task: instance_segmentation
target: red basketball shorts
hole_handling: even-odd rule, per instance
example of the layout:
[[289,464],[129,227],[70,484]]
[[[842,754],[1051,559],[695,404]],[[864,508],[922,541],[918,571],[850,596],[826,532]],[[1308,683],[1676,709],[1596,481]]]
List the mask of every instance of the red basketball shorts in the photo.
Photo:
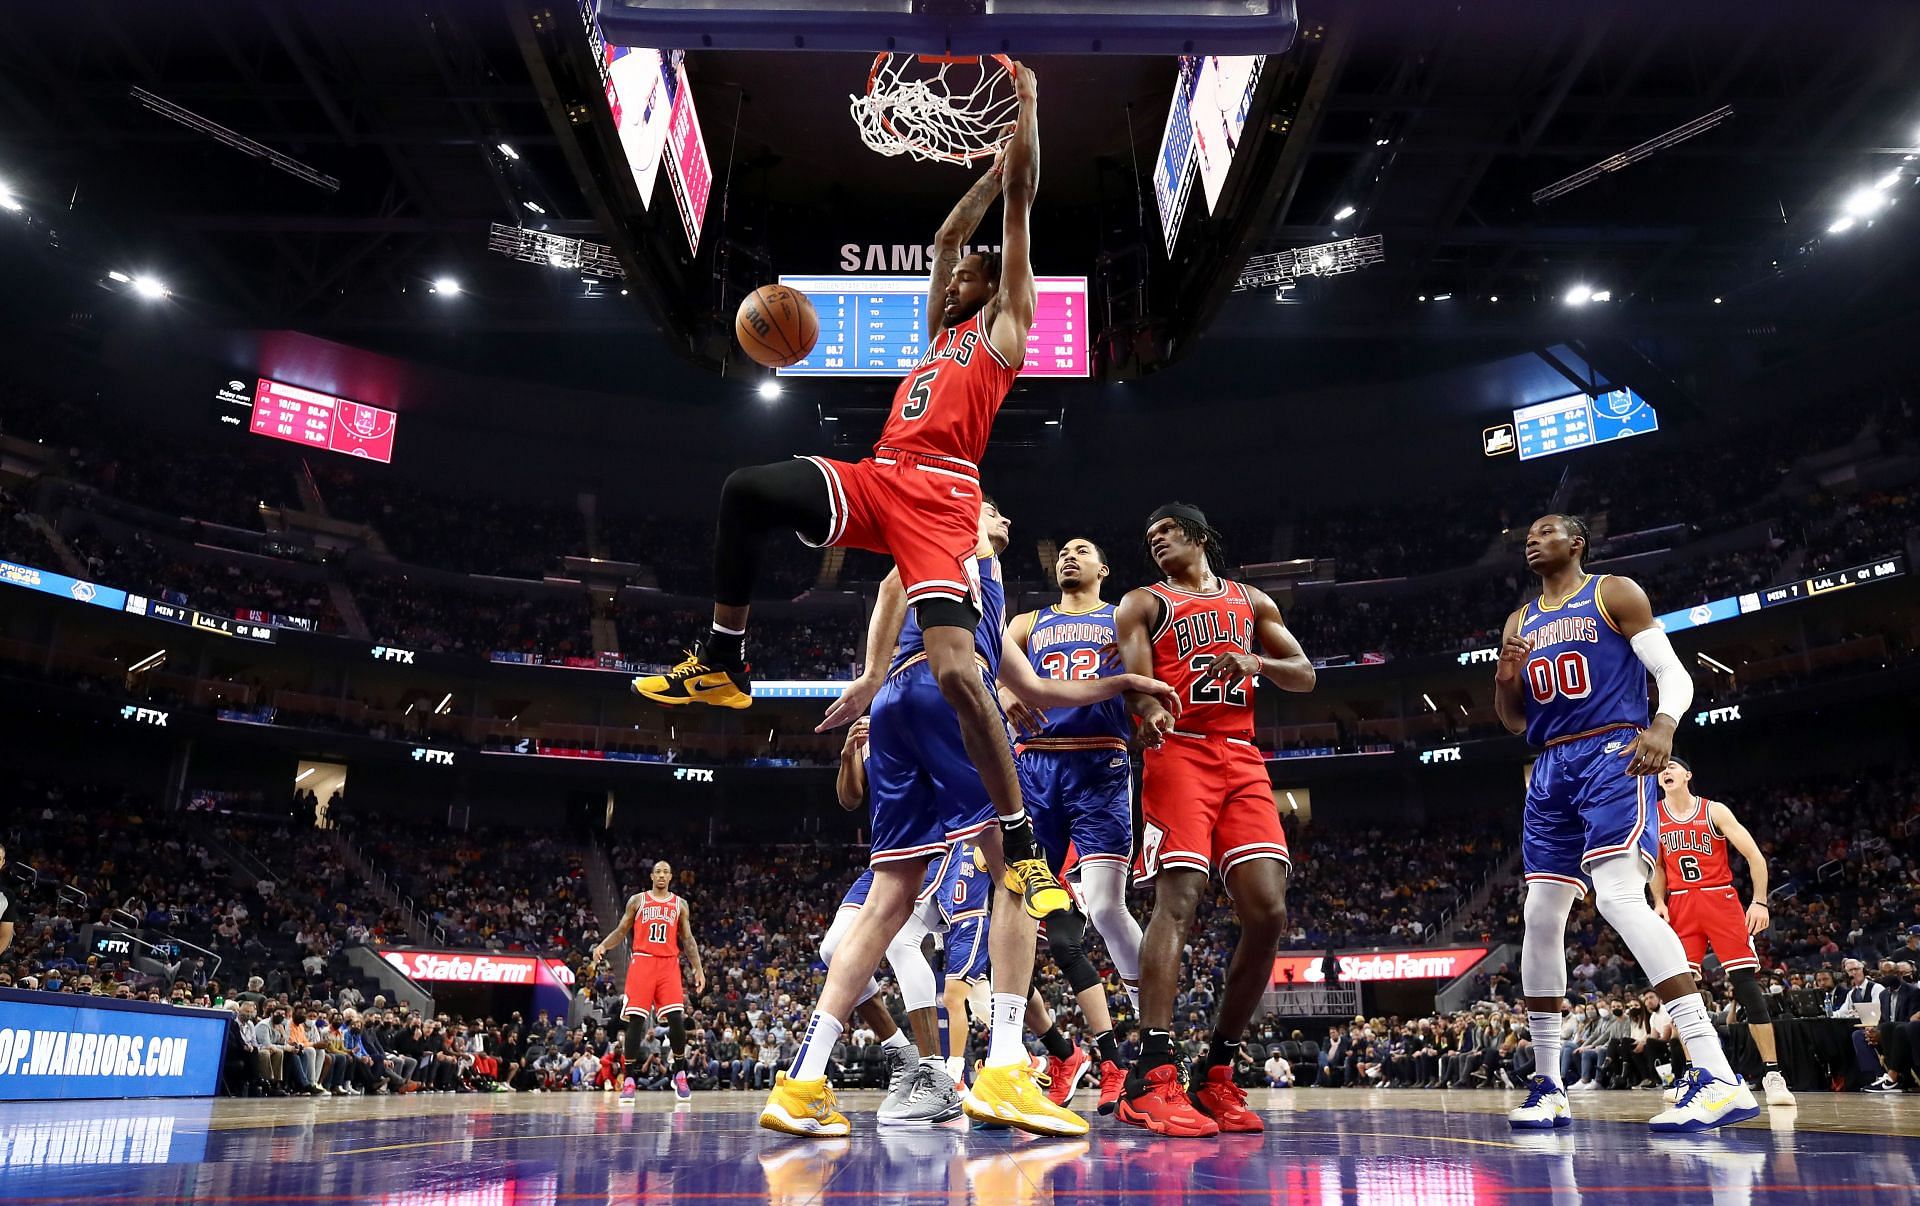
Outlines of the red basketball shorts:
[[1261,754],[1253,744],[1240,739],[1181,735],[1175,732],[1159,748],[1145,751],[1141,794],[1143,835],[1133,874],[1136,885],[1150,882],[1162,869],[1191,869],[1218,873],[1223,879],[1237,865],[1259,859],[1275,859],[1291,866],[1287,842]]
[[1758,968],[1759,962],[1736,887],[1730,885],[1713,888],[1673,890],[1668,895],[1669,922],[1682,942],[1689,965],[1697,975],[1709,947],[1726,971]]
[[684,994],[678,958],[664,956],[635,954],[630,959],[625,983],[626,999],[622,1009],[622,1018],[642,1014],[652,1016],[684,1009]]
[[965,460],[877,448],[875,456],[853,463],[806,456],[823,474],[829,491],[831,520],[827,539],[820,545],[862,548],[894,557],[910,605],[939,598],[979,605],[975,558],[981,497],[977,466]]

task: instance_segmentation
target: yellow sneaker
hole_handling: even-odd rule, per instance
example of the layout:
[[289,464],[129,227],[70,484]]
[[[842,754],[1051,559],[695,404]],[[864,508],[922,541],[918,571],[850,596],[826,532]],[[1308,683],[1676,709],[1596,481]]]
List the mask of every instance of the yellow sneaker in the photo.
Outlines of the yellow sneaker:
[[836,1110],[836,1096],[824,1077],[811,1081],[791,1080],[785,1071],[777,1072],[775,1085],[759,1117],[759,1124],[765,1128],[803,1137],[846,1137],[850,1129],[847,1118]]
[[1036,857],[1025,860],[1008,863],[1002,880],[1008,891],[1021,894],[1026,911],[1034,918],[1044,920],[1050,915],[1065,911],[1072,906],[1071,897],[1061,885],[1043,858]]
[[632,690],[643,697],[668,706],[678,706],[695,703],[734,709],[746,709],[752,704],[750,681],[745,672],[712,665],[703,661],[699,650],[689,650],[668,674],[637,677],[630,681]]
[[963,1110],[968,1117],[980,1122],[1001,1124],[1045,1136],[1084,1136],[1090,1129],[1085,1119],[1049,1100],[1030,1068],[1024,1064],[979,1068],[973,1085],[963,1101]]

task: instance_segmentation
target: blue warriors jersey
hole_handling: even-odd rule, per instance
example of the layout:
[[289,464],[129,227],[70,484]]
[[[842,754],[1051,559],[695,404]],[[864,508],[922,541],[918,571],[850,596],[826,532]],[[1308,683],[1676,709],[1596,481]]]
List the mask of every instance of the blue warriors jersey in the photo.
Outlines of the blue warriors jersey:
[[[1030,614],[1025,644],[1028,659],[1039,676],[1056,680],[1090,679],[1124,673],[1117,656],[1116,604],[1104,603],[1087,613],[1074,613],[1050,605]],[[1030,748],[1114,748],[1124,750],[1132,727],[1124,699],[1117,697],[1092,706],[1047,709],[1048,722],[1040,732],[1027,735],[1023,744]]]
[[[976,653],[984,662],[989,678],[997,679],[1001,650],[1001,634],[1005,613],[1005,592],[998,557],[986,556],[977,559],[977,569],[981,618],[975,630]],[[889,674],[896,672],[910,662],[925,655],[924,636],[914,612],[909,608]]]
[[1642,663],[1604,609],[1598,594],[1605,575],[1586,577],[1572,593],[1557,604],[1542,597],[1523,606],[1519,633],[1532,647],[1523,678],[1528,742],[1536,747],[1611,728],[1629,726],[1644,728],[1649,722],[1647,675]]

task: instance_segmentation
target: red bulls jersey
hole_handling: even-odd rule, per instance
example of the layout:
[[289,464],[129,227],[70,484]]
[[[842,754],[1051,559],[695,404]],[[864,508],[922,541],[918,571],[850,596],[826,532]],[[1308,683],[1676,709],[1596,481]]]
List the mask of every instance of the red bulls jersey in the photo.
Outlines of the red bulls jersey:
[[1006,363],[992,344],[985,325],[985,308],[938,335],[922,361],[900,384],[875,451],[895,450],[962,460],[976,467],[984,454],[992,424],[1019,371]]
[[664,899],[657,898],[650,889],[641,896],[641,907],[634,921],[631,937],[632,951],[637,955],[657,956],[677,959],[680,953],[680,921],[684,903],[675,893]]
[[1198,595],[1164,582],[1146,587],[1160,598],[1166,611],[1152,637],[1154,675],[1173,686],[1184,705],[1174,727],[1177,731],[1192,734],[1237,738],[1251,742],[1254,735],[1254,677],[1202,681],[1204,670],[1223,652],[1252,652],[1255,630],[1253,607],[1244,585],[1220,579],[1217,591]]
[[1692,818],[1684,820],[1671,814],[1663,796],[1660,805],[1660,845],[1669,892],[1730,886],[1733,880],[1726,839],[1711,823],[1709,800],[1695,797],[1696,808]]

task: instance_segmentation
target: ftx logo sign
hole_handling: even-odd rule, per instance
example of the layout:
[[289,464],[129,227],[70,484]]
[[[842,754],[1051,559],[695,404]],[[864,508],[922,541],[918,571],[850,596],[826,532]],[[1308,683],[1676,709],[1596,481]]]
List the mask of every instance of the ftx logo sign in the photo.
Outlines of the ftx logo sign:
[[1692,719],[1696,725],[1702,727],[1734,722],[1742,720],[1740,705],[1734,705],[1697,712]]
[[412,651],[381,645],[372,647],[371,654],[375,660],[404,664],[414,664],[416,654]]
[[1458,665],[1490,664],[1498,661],[1498,650],[1493,648],[1485,648],[1461,652],[1457,656]]
[[1446,762],[1457,763],[1462,761],[1462,750],[1458,747],[1445,747],[1420,752],[1420,762],[1424,764],[1432,764]]
[[170,715],[168,712],[127,705],[119,711],[123,719],[156,727],[167,727]]
[[448,766],[454,765],[455,755],[453,751],[434,750],[424,747],[416,747],[411,752],[412,759],[419,763]]
[[687,768],[683,767],[675,769],[674,778],[678,781],[710,783],[715,782],[713,769]]

